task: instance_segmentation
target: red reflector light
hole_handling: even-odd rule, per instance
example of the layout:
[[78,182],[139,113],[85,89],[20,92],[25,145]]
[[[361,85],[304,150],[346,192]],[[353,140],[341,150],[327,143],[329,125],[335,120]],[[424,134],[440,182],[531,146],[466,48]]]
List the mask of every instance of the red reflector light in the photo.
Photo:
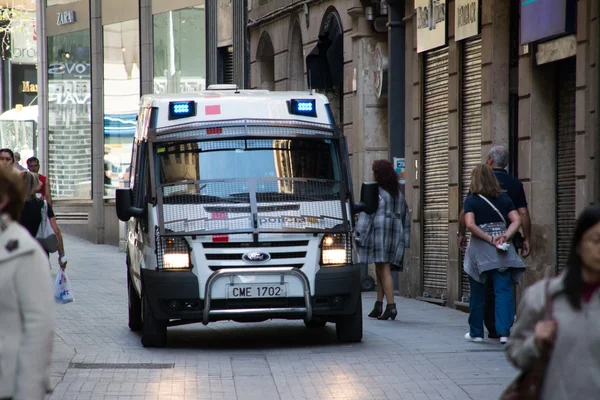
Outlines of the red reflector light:
[[205,108],[205,115],[217,115],[221,114],[221,110],[220,105],[206,105]]
[[213,235],[212,238],[212,242],[228,242],[229,240],[229,239],[228,235]]
[[223,220],[228,218],[228,214],[225,212],[213,212],[215,213],[211,213],[211,219],[214,219]]
[[222,128],[220,127],[215,127],[213,128],[208,128],[207,127],[206,132],[208,135],[217,134],[222,134]]

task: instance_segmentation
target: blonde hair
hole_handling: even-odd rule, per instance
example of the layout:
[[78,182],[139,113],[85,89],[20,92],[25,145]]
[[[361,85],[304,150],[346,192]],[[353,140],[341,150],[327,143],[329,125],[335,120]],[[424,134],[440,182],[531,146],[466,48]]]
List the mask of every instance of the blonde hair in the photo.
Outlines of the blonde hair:
[[485,164],[480,164],[474,168],[471,175],[470,190],[471,194],[475,195],[480,194],[486,197],[494,198],[498,198],[503,192],[492,168]]
[[8,203],[4,208],[0,210],[0,214],[8,214],[13,221],[19,221],[22,212],[24,200],[23,183],[18,174],[11,168],[0,168],[0,201],[2,201],[5,197],[8,198]]
[[37,192],[41,187],[41,183],[39,179],[38,174],[28,171],[22,171],[21,176],[23,180],[24,186],[24,192],[25,200],[30,200],[28,199],[34,198]]

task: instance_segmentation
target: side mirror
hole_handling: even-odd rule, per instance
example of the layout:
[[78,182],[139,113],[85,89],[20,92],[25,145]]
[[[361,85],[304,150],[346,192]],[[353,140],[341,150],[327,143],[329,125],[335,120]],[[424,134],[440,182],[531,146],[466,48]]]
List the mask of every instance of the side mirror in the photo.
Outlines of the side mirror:
[[116,210],[118,219],[125,222],[134,217],[141,217],[144,211],[143,209],[131,206],[133,194],[132,190],[128,188],[129,189],[116,189]]
[[355,205],[355,212],[364,212],[369,215],[375,213],[378,207],[379,195],[379,187],[377,183],[373,182],[364,182],[361,187],[361,191],[360,202]]

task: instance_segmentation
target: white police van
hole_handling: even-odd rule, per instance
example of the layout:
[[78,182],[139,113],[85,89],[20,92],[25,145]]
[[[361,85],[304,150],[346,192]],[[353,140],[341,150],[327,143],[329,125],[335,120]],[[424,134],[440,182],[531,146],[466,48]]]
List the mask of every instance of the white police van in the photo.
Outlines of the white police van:
[[345,139],[335,127],[326,96],[307,92],[277,92],[246,90],[220,85],[204,92],[142,96],[132,155],[130,188],[116,190],[117,218],[128,223],[127,256],[130,329],[142,331],[143,346],[165,346],[168,326],[200,322],[204,324],[221,320],[251,322],[277,318],[303,320],[308,327],[322,327],[328,322],[335,322],[338,339],[344,343],[362,340],[362,315],[359,266],[352,240],[353,215],[360,211],[371,213],[377,208],[378,190],[375,183],[364,183],[361,189],[361,202],[354,204]]

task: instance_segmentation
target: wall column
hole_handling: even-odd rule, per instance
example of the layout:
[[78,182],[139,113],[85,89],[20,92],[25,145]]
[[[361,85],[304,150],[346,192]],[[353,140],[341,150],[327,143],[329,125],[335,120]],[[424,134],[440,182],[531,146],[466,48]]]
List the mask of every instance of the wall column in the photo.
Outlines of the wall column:
[[140,43],[140,58],[141,62],[140,71],[140,95],[154,94],[153,81],[153,25],[152,4],[152,0],[139,0],[139,5],[140,9],[139,13],[140,29],[139,39]]
[[37,144],[37,156],[40,161],[41,173],[47,176],[49,171],[48,162],[48,68],[47,45],[46,16],[46,9],[45,2],[38,2],[36,9],[36,30],[38,39],[37,42],[38,66],[37,74],[38,80],[38,116],[37,127],[38,131]]
[[90,24],[91,58],[92,71],[91,78],[91,104],[92,108],[91,112],[92,138],[92,183],[93,213],[95,221],[95,236],[95,242],[102,244],[105,242],[105,234],[104,179],[104,139],[103,122],[104,118],[103,105],[103,65],[104,65],[103,54],[102,0],[90,0]]
[[207,1],[205,4],[205,9],[206,31],[205,35],[206,39],[206,85],[207,87],[212,84],[216,84],[218,82],[217,75],[218,64],[217,60],[218,56],[217,46],[218,48],[217,21],[218,21],[217,10],[218,5],[216,1]]

